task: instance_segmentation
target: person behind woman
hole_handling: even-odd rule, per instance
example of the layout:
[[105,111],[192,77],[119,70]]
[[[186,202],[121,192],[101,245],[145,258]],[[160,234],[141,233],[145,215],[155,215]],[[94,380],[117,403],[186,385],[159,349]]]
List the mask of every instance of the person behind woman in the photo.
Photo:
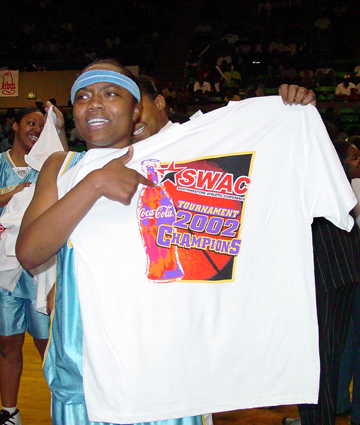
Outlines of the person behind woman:
[[[360,286],[356,286],[354,303],[351,315],[350,325],[341,361],[339,375],[339,382],[337,406],[337,413],[340,414],[350,411],[351,421],[352,425],[360,425]],[[352,186],[359,202],[354,209],[357,224],[359,227],[360,221],[360,164],[360,136],[354,136],[347,139],[352,146],[348,161],[349,163],[348,167],[351,171],[352,181]],[[350,393],[349,389],[351,380],[353,380],[352,399],[350,402]]]
[[166,101],[157,82],[149,76],[142,75],[137,78],[137,82],[141,92],[141,113],[133,128],[133,137],[136,142],[143,140],[169,127],[173,124],[169,119],[166,110]]
[[[17,425],[21,424],[20,414],[17,408],[17,399],[22,371],[22,348],[26,330],[30,333],[39,352],[43,358],[48,336],[49,317],[36,312],[35,306],[36,294],[36,287],[33,282],[33,278],[28,272],[24,271],[15,287],[14,291],[10,292],[0,287],[0,390],[2,406],[0,413],[0,424]],[[39,173],[27,165],[25,158],[39,138],[44,126],[45,118],[42,112],[34,107],[27,107],[20,110],[15,117],[12,126],[14,133],[14,139],[13,146],[7,151],[0,154],[0,213],[15,194],[21,191],[26,187],[36,182]],[[64,132],[60,113],[56,110],[59,128]]]
[[349,180],[356,178],[360,178],[360,149],[355,145],[356,141],[351,142],[347,140],[348,141],[335,141],[334,145],[347,176]]
[[[298,406],[300,417],[295,419],[283,418],[284,425],[335,425],[340,362],[349,326],[356,287],[360,282],[360,239],[357,227],[353,227],[351,231],[347,232],[338,228],[324,218],[315,218],[312,225],[314,256],[316,297],[319,332],[320,374],[319,400],[317,404],[303,404]],[[360,152],[355,146],[348,142],[333,142],[337,153],[349,180],[360,177]]]

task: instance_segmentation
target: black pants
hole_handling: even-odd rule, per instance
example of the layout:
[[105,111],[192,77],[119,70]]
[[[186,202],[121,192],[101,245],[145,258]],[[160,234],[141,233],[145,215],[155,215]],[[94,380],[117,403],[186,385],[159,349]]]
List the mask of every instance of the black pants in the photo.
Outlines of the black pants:
[[317,294],[317,310],[319,331],[320,373],[320,384],[318,404],[303,404],[298,406],[302,425],[334,425],[336,417],[337,394],[340,362],[349,326],[355,290],[355,284],[348,284],[328,292]]

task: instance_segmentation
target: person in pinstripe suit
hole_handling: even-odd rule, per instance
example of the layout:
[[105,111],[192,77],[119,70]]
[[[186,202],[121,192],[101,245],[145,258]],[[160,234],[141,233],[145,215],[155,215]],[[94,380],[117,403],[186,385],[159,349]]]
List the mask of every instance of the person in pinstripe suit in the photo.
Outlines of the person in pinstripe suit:
[[[342,357],[339,374],[339,383],[337,405],[337,414],[350,413],[351,425],[360,425],[360,381],[359,377],[360,371],[360,358],[359,354],[360,340],[360,286],[356,287],[354,302],[349,330]],[[360,178],[352,180],[353,189],[359,201],[360,199]],[[360,136],[353,136],[347,140],[360,150]],[[354,209],[357,224],[360,226],[360,204],[358,203]],[[353,379],[352,393],[350,397],[350,384]]]
[[[306,404],[298,405],[300,418],[294,419],[284,418],[283,425],[334,425],[336,417],[337,392],[340,362],[349,326],[356,285],[360,280],[360,241],[359,230],[356,223],[350,233],[338,228],[324,218],[315,218],[312,225],[318,322],[319,329],[320,377],[320,384],[318,404]],[[335,142],[334,144],[348,178],[360,177],[360,151],[354,146],[347,142]]]

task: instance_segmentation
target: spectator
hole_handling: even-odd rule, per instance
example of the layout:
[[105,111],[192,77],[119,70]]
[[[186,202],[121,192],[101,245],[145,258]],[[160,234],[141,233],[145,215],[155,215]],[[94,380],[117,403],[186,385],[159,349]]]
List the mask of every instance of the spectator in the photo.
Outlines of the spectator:
[[203,76],[199,75],[194,85],[194,93],[201,97],[208,97],[212,90],[211,85],[209,82],[204,80]]
[[260,1],[258,4],[257,13],[259,22],[260,21],[269,21],[271,17],[271,14],[272,6],[270,1]]
[[316,83],[320,86],[334,86],[336,83],[336,73],[334,69],[330,68],[322,67],[320,67],[316,70],[315,75],[315,79]]
[[234,67],[233,63],[227,64],[224,60],[221,68],[225,78],[225,80],[223,83],[223,87],[234,87],[239,89],[242,81],[240,72]]
[[177,93],[172,82],[169,82],[166,87],[166,88],[162,90],[162,93],[165,99],[174,98],[178,97],[177,96]]
[[360,77],[360,64],[356,66],[354,70],[355,76],[356,77]]
[[356,89],[355,83],[351,82],[351,76],[346,74],[343,78],[343,82],[338,84],[336,87],[335,91],[335,95],[339,97],[346,97],[351,95],[352,91],[352,89]]
[[277,34],[274,39],[275,40],[271,41],[268,47],[268,52],[271,54],[275,52],[275,51],[281,54],[284,52],[285,46],[285,45],[282,38],[280,34]]
[[226,90],[226,96],[224,97],[224,101],[226,104],[230,101],[240,101],[241,99],[236,88],[232,87],[231,87]]
[[247,90],[246,94],[246,98],[258,97],[257,96],[256,91],[254,89],[251,89]]
[[327,15],[326,11],[322,11],[322,13],[319,19],[315,20],[313,24],[314,27],[316,28],[320,31],[324,31],[329,30],[331,26],[331,22],[328,16]]
[[300,85],[305,87],[308,89],[313,89],[316,87],[315,76],[314,72],[312,71],[308,65],[306,65],[299,73],[300,81]]
[[265,89],[266,91],[264,84],[261,83],[259,77],[257,76],[255,76],[253,83],[252,83],[247,87],[246,92],[246,97],[250,97],[247,94],[249,90],[254,90],[256,96],[264,96],[265,94]]
[[297,45],[289,40],[285,43],[284,48],[284,53],[286,58],[291,58],[295,56],[297,51]]
[[298,76],[298,74],[296,70],[290,63],[291,62],[285,62],[285,64],[280,70],[280,75],[282,79],[282,82],[290,85],[293,84],[294,84],[295,80]]
[[221,49],[220,54],[217,59],[216,62],[217,66],[220,66],[223,62],[224,60],[229,64],[233,61],[232,56],[232,48],[230,44],[227,39],[223,39],[221,45]]

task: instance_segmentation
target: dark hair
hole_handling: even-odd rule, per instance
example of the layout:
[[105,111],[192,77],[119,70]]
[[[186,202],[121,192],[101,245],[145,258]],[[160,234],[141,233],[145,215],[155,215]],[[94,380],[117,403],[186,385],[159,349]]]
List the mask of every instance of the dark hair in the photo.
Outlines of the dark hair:
[[88,69],[94,67],[92,66],[101,65],[110,65],[118,69],[119,73],[120,73],[128,77],[138,84],[137,79],[131,71],[124,66],[118,61],[115,59],[110,58],[106,59],[99,59],[89,64],[85,67],[83,68],[82,73],[86,72]]
[[24,107],[26,108],[22,108],[15,116],[15,122],[19,124],[22,118],[26,115],[31,114],[29,113],[39,112],[43,114],[41,110],[35,107]]
[[14,108],[8,108],[7,111],[6,115],[7,117],[11,117],[11,118],[15,116],[15,112]]
[[356,135],[349,137],[347,140],[350,144],[355,145],[360,151],[360,135]]
[[249,88],[246,94],[246,98],[258,97],[257,96],[256,92],[255,90],[250,88],[250,90]]
[[349,180],[351,179],[351,177],[349,173],[349,168],[347,163],[346,165],[346,160],[348,155],[348,151],[352,145],[349,141],[345,141],[335,140],[333,143],[341,163]]
[[162,93],[158,84],[154,79],[148,76],[144,75],[140,75],[137,79],[137,82],[141,92],[141,94],[147,96],[153,100],[155,100],[158,95]]

